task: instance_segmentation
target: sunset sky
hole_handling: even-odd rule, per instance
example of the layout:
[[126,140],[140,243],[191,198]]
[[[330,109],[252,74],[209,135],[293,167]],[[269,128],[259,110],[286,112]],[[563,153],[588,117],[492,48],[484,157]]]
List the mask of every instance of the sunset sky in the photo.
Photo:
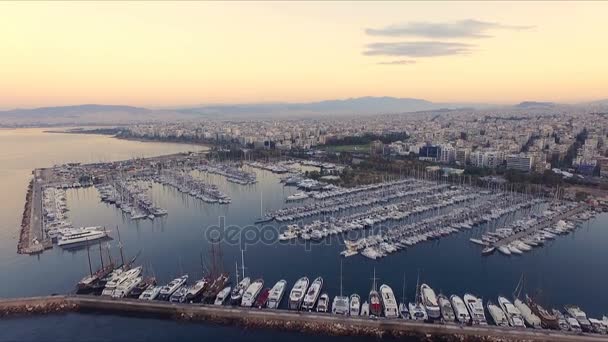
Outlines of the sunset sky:
[[432,101],[512,103],[528,100],[573,102],[608,98],[608,2],[573,3],[567,2],[448,2],[357,2],[213,3],[191,2],[174,3],[142,2],[79,3],[1,2],[0,7],[0,108],[29,107],[95,103],[156,107],[216,103],[300,102],[363,96],[387,96],[420,98]]

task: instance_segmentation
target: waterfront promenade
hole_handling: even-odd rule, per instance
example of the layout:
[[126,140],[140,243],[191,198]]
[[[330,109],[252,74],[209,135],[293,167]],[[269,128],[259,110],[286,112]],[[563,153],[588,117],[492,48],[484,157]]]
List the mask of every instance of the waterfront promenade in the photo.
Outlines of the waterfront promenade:
[[271,328],[321,334],[342,335],[364,335],[419,336],[425,337],[434,336],[458,336],[464,340],[484,337],[488,340],[515,341],[587,341],[608,342],[608,336],[589,334],[573,334],[547,330],[505,328],[494,326],[466,326],[454,324],[425,323],[398,319],[391,320],[380,318],[376,319],[294,311],[247,308],[224,306],[188,304],[178,304],[156,301],[143,301],[131,299],[116,299],[92,296],[68,295],[70,296],[56,296],[8,299],[0,300],[0,316],[39,314],[48,314],[66,312],[101,313],[130,315],[237,325],[249,327]]

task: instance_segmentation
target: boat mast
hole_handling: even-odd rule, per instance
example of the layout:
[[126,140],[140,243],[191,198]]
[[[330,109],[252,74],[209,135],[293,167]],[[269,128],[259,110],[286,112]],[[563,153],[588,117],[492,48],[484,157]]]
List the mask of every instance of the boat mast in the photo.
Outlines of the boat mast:
[[100,257],[101,265],[102,269],[105,268],[103,258],[102,252],[101,241],[99,243],[99,249]]
[[235,270],[236,280],[236,284],[240,283],[239,282],[239,277],[238,266],[238,262],[235,262]]
[[245,272],[244,255],[244,250],[241,249],[242,265],[242,276],[244,280],[245,277]]
[[86,248],[87,250],[88,262],[90,273],[91,277],[93,273],[92,274],[92,269],[90,255],[88,240],[89,239],[85,240],[87,244]]
[[406,275],[404,271],[403,285],[402,296],[402,302],[405,303],[405,289],[406,279]]
[[343,263],[341,259],[340,268],[340,297],[343,297],[343,274],[342,276],[343,268]]
[[416,302],[420,303],[419,302],[419,275],[420,273],[418,269],[417,281],[416,286]]
[[121,261],[123,266],[125,265],[124,261],[124,257],[122,245],[121,238],[118,225],[116,226],[117,230],[117,234],[119,239],[119,244],[118,242],[121,257]]

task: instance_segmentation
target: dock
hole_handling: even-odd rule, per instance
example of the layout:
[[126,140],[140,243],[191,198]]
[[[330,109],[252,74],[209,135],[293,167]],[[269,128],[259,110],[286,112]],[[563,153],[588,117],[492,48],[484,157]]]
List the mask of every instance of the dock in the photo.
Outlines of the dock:
[[253,328],[277,329],[318,334],[357,336],[371,336],[418,337],[422,340],[430,340],[441,337],[455,337],[459,340],[478,339],[502,341],[583,341],[608,342],[608,336],[589,334],[575,334],[556,331],[529,329],[517,329],[492,326],[466,326],[454,324],[426,323],[398,319],[370,318],[341,316],[323,313],[249,308],[194,304],[179,304],[157,301],[144,301],[132,299],[116,299],[92,296],[69,295],[41,297],[6,299],[0,300],[0,317],[69,312],[114,314],[216,323]]
[[44,236],[43,227],[42,204],[42,187],[39,180],[41,170],[37,169],[33,171],[34,176],[28,187],[21,227],[17,252],[20,254],[37,254],[42,252],[46,249],[52,248],[52,242]]
[[555,224],[561,220],[567,219],[577,214],[586,209],[586,205],[580,204],[575,208],[556,216],[549,220],[530,228],[499,240],[492,244],[493,247],[497,248],[508,244],[523,237],[530,235],[538,231],[548,227]]

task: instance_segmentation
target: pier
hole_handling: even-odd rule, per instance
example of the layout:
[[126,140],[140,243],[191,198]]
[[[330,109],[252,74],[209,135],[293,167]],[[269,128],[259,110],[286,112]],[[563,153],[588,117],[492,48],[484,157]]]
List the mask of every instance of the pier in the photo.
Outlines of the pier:
[[523,237],[530,235],[551,225],[555,225],[558,221],[569,218],[577,214],[586,209],[586,205],[579,205],[574,208],[558,215],[544,222],[533,227],[509,236],[502,239],[492,244],[493,247],[497,248],[508,244]]
[[350,317],[312,312],[303,312],[280,310],[189,304],[175,304],[167,302],[108,298],[91,296],[69,295],[41,297],[6,299],[0,300],[0,317],[40,314],[49,314],[66,312],[99,313],[132,315],[235,325],[247,327],[271,328],[316,334],[377,336],[418,337],[422,340],[449,336],[457,340],[478,339],[508,341],[587,341],[608,342],[608,336],[588,334],[576,334],[545,330],[504,328],[495,326],[466,326],[454,324],[426,323],[396,319]]
[[37,179],[40,177],[41,170],[37,169],[33,171],[34,177],[30,182],[26,196],[24,211],[22,219],[19,241],[17,251],[20,254],[35,254],[40,253],[46,249],[52,248],[52,244],[50,240],[44,238],[42,216],[42,187]]

